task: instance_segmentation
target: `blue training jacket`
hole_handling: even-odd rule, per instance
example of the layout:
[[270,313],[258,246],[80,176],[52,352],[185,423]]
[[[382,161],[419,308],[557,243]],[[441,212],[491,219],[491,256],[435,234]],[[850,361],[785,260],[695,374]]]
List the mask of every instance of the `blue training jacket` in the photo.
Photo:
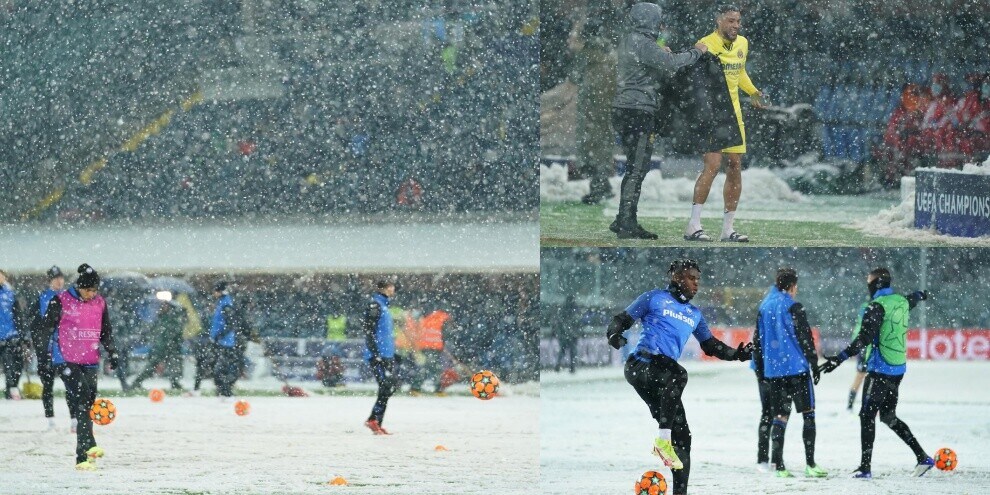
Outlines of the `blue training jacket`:
[[[380,357],[385,358],[394,358],[395,352],[394,326],[391,314],[388,309],[389,301],[388,297],[380,293],[375,293],[372,297],[373,301],[379,305],[380,315],[375,330],[375,340]],[[371,358],[371,353],[367,346],[364,352],[364,360],[368,362]]]
[[776,378],[796,375],[810,371],[810,366],[798,342],[794,323],[790,310],[795,303],[790,294],[772,286],[760,305],[759,310],[758,328],[763,362],[764,378]]
[[13,310],[16,300],[14,292],[9,284],[5,283],[0,286],[0,341],[5,341],[18,336],[17,330],[15,326]]
[[227,322],[223,314],[223,308],[233,305],[232,297],[228,294],[224,294],[218,301],[211,324],[210,335],[211,340],[223,347],[232,348],[236,346],[236,334],[235,330],[232,326],[232,322]]
[[693,334],[698,341],[703,342],[713,336],[703,317],[700,309],[689,303],[683,303],[667,290],[655,289],[643,294],[625,309],[632,318],[641,321],[643,329],[636,347],[637,352],[652,355],[662,354],[675,360],[679,360],[689,336]]
[[39,316],[43,318],[47,311],[48,306],[51,300],[58,295],[61,291],[56,291],[49,288],[40,293],[39,298]]

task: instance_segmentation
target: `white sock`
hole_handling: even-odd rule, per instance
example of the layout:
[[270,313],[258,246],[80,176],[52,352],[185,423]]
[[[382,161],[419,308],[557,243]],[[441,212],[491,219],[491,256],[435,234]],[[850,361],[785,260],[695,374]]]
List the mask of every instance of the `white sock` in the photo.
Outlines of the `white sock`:
[[670,441],[671,439],[671,429],[659,429],[658,437],[665,440]]
[[722,231],[723,237],[727,236],[734,231],[733,224],[734,219],[735,211],[730,212],[728,211],[724,211]]
[[691,212],[691,218],[687,227],[686,235],[690,235],[697,231],[702,229],[701,220],[701,215],[704,204],[693,204]]

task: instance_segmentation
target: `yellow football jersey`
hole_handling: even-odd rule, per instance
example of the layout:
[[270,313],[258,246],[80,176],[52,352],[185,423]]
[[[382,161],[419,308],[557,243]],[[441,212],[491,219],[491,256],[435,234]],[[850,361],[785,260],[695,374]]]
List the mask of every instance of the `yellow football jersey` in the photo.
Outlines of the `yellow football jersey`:
[[739,34],[731,44],[716,31],[698,41],[707,45],[710,53],[718,56],[722,65],[731,99],[743,139],[743,145],[724,149],[723,152],[734,153],[746,153],[745,138],[745,132],[738,92],[740,88],[749,95],[753,95],[759,92],[745,71],[745,63],[748,56],[748,40]]

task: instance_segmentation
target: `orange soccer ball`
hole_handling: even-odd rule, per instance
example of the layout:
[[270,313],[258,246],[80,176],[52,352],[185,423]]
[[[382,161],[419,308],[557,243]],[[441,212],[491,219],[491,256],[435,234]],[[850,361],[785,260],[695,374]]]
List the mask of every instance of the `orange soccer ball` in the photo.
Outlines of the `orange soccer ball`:
[[249,414],[250,408],[250,404],[245,399],[241,399],[236,401],[234,405],[234,409],[236,414],[240,416],[244,416]]
[[934,458],[936,467],[940,470],[946,471],[950,471],[955,469],[957,465],[957,455],[951,448],[941,448],[936,453]]
[[640,480],[634,485],[634,495],[665,495],[667,490],[667,483],[665,477],[660,473],[656,471],[647,471],[642,475]]
[[163,390],[159,389],[152,389],[149,393],[149,399],[153,402],[160,402],[164,399],[166,394]]
[[470,389],[473,395],[478,398],[484,400],[489,400],[497,395],[500,382],[498,378],[490,371],[484,370],[474,374],[471,379]]
[[116,417],[116,407],[109,399],[103,398],[97,398],[94,402],[90,410],[89,415],[93,422],[100,425],[106,425],[111,423]]

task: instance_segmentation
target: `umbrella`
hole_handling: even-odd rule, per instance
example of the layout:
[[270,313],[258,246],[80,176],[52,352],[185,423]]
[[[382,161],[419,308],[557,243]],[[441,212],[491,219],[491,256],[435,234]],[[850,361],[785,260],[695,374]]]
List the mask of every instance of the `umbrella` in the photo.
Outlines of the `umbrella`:
[[119,272],[103,277],[101,283],[101,288],[111,290],[134,290],[145,291],[151,289],[150,280],[147,276],[140,273],[134,272]]
[[197,294],[197,292],[186,280],[175,277],[161,276],[150,280],[150,285],[153,290],[158,291],[169,291],[176,293]]

